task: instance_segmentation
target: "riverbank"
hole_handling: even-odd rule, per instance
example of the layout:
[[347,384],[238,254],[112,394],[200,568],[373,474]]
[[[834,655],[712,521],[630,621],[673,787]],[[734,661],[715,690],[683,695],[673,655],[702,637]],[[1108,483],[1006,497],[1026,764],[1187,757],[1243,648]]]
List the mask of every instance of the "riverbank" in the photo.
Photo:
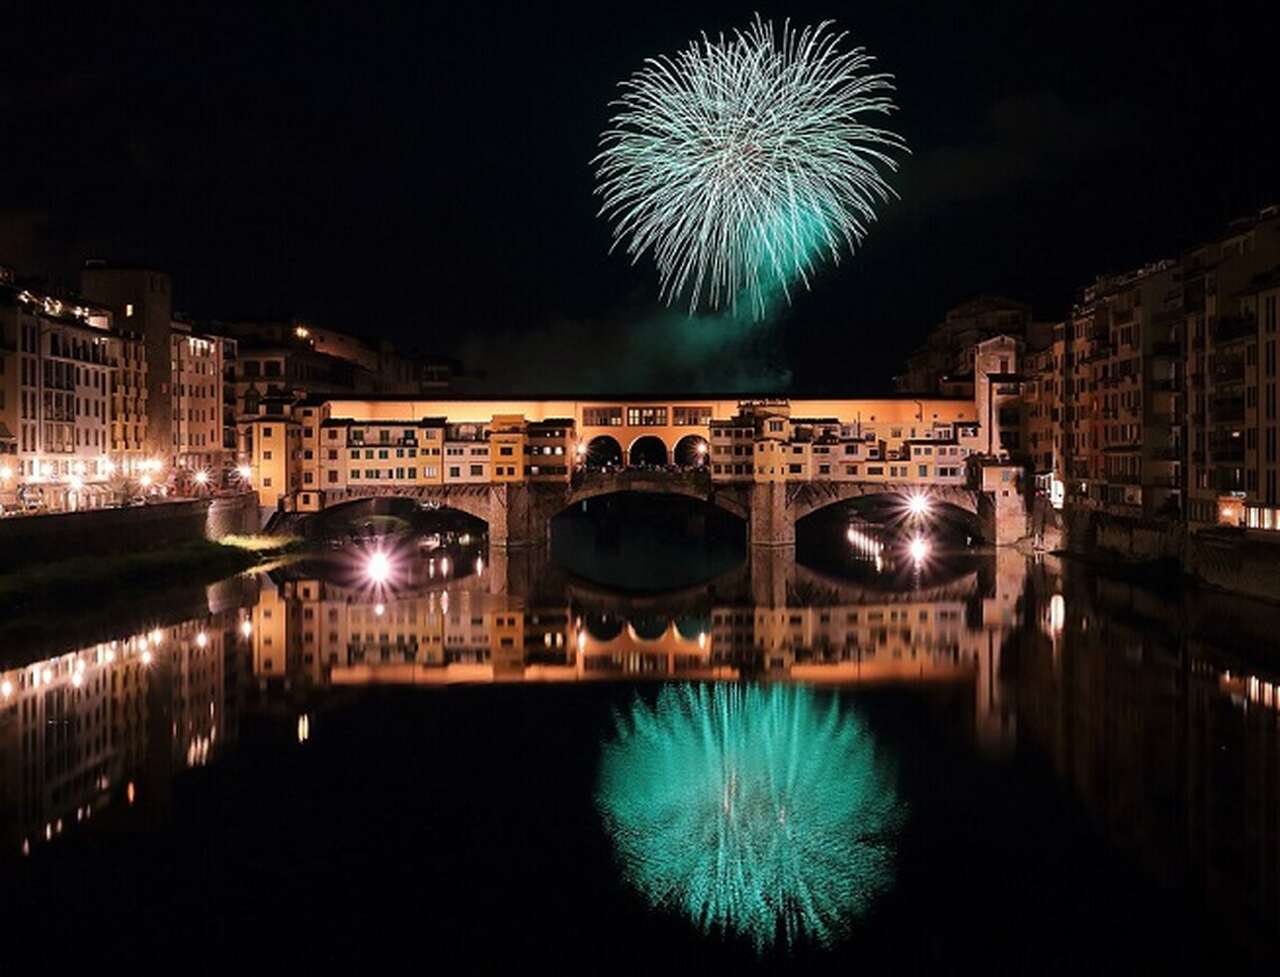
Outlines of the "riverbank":
[[163,548],[113,556],[83,556],[25,568],[0,576],[0,606],[16,615],[64,604],[71,595],[100,601],[131,595],[138,588],[154,589],[158,582],[168,581],[189,584],[207,584],[242,571],[262,562],[301,549],[303,542],[293,537],[227,536],[221,541],[193,540]]
[[1140,582],[1145,580],[1160,583],[1180,582],[1260,600],[1280,603],[1280,542],[1254,538],[1242,530],[1226,528],[1189,532],[1183,524],[1160,519],[1128,517],[1092,510],[1064,510],[1056,526],[1046,526],[1039,539],[1039,547],[1081,561],[1112,575]]

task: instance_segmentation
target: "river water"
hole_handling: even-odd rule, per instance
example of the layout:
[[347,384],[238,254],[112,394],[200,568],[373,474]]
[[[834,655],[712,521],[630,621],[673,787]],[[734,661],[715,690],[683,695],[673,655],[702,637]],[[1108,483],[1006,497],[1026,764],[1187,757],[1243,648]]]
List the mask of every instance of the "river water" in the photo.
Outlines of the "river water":
[[283,965],[301,972],[392,964],[442,972],[997,972],[1216,972],[1268,962],[1280,934],[1280,621],[1276,609],[1218,596],[1159,593],[1053,558],[966,549],[964,539],[904,535],[838,515],[809,530],[795,552],[751,551],[698,522],[621,525],[582,516],[557,523],[551,550],[504,554],[456,534],[430,550],[414,537],[363,543],[103,615],[90,599],[4,647],[0,671],[0,971],[66,973],[71,961],[198,972]]

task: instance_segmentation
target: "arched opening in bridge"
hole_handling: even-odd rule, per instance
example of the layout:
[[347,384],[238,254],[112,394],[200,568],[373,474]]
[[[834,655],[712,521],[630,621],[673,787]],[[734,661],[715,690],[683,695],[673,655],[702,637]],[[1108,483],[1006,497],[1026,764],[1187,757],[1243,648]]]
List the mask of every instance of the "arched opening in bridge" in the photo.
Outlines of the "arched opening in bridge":
[[659,640],[666,635],[670,625],[670,618],[660,614],[634,616],[628,621],[637,640],[650,642]]
[[607,435],[600,435],[590,440],[586,446],[585,463],[589,468],[597,469],[609,466],[621,466],[624,461],[622,446],[615,438]]
[[632,444],[630,450],[629,463],[633,466],[664,466],[668,463],[667,449],[665,444],[660,438],[650,435],[637,438]]
[[585,629],[592,639],[601,643],[606,643],[615,639],[623,633],[624,621],[620,618],[607,612],[588,612],[584,618]]
[[974,549],[980,542],[980,525],[977,515],[936,496],[929,497],[926,505],[913,504],[914,493],[906,490],[856,496],[817,509],[796,520],[796,559],[804,565],[874,586],[931,586],[974,571],[980,558]]
[[699,435],[686,435],[677,442],[673,452],[673,459],[676,464],[685,467],[702,467],[708,463],[709,447],[705,439]]
[[362,539],[391,536],[399,537],[436,536],[443,542],[452,539],[480,538],[488,531],[485,521],[455,508],[433,505],[410,498],[387,496],[349,500],[308,516],[302,527],[305,536],[318,539]]
[[702,496],[693,495],[695,479],[664,473],[624,473],[607,477],[618,485],[640,480],[648,487],[672,483],[672,492],[615,490],[577,500],[551,520],[550,555],[554,562],[583,579],[628,590],[651,592],[679,589],[716,578],[743,562],[747,532],[744,514],[707,501],[705,487]]

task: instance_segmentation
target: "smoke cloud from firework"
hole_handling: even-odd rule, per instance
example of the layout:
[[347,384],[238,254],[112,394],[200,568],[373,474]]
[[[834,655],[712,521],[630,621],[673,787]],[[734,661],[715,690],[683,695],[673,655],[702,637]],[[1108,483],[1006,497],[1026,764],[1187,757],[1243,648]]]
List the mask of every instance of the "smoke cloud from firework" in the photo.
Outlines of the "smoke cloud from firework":
[[779,33],[759,16],[747,31],[696,42],[674,58],[653,58],[626,82],[595,161],[602,215],[613,222],[614,248],[622,245],[635,261],[651,253],[658,268],[662,299],[669,304],[687,294],[689,310],[746,307],[753,318],[763,319],[779,294],[788,302],[797,281],[807,287],[821,260],[836,262],[864,238],[878,206],[894,195],[883,174],[897,169],[891,151],[907,151],[901,136],[866,121],[893,111],[891,75],[866,72],[873,59],[861,48],[839,50],[846,34],[829,32],[830,21],[799,31],[786,22]]
[[722,315],[691,318],[674,311],[647,311],[609,321],[563,318],[538,328],[472,337],[457,352],[464,363],[485,363],[487,372],[477,383],[477,392],[518,392],[526,394],[707,393],[779,393],[788,391],[792,377],[782,345],[781,330],[775,325],[755,323],[748,318]]

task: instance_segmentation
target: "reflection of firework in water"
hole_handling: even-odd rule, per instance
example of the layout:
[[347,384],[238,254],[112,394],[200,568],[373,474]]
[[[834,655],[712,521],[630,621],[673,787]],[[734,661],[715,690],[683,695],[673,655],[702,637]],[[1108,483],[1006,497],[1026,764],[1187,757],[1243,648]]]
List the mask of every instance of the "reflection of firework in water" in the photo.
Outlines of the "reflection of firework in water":
[[893,836],[902,814],[890,769],[877,758],[870,731],[858,717],[833,701],[824,708],[813,691],[799,687],[682,686],[664,687],[653,709],[638,700],[627,717],[619,717],[616,740],[605,745],[598,804],[632,884],[656,906],[680,909],[705,931],[733,932],[749,938],[759,952],[779,941],[790,944],[804,937],[824,945],[835,941],[892,881]]

